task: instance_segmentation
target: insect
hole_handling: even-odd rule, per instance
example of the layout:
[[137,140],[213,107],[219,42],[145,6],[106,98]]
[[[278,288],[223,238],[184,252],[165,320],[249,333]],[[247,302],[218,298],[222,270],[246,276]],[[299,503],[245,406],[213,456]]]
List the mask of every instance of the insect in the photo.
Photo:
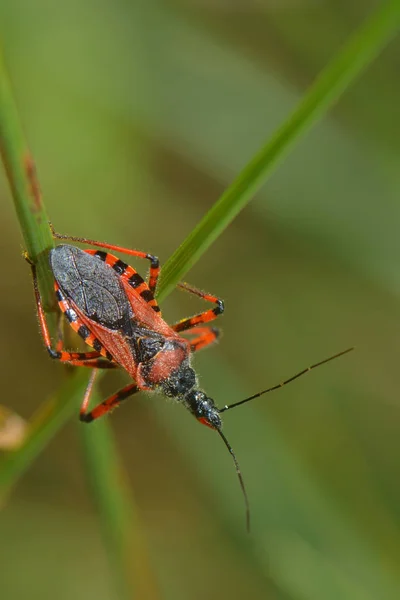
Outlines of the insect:
[[[158,392],[182,403],[201,423],[210,427],[218,433],[232,457],[245,501],[247,529],[250,524],[249,502],[239,464],[231,446],[222,431],[222,413],[285,385],[314,369],[352,350],[348,349],[310,366],[282,382],[235,403],[218,408],[213,399],[199,388],[196,374],[191,364],[192,355],[218,339],[218,329],[207,325],[224,312],[223,300],[183,283],[178,284],[180,288],[213,304],[212,308],[169,326],[163,319],[155,295],[160,269],[158,258],[150,254],[84,238],[58,234],[53,230],[55,239],[77,242],[99,248],[83,250],[73,245],[61,244],[52,249],[49,254],[50,266],[55,280],[54,287],[59,307],[71,326],[93,350],[89,352],[71,352],[63,349],[61,336],[55,348],[53,348],[38,285],[35,265],[26,257],[31,266],[38,314],[42,336],[50,357],[73,366],[93,368],[80,410],[80,420],[89,423],[108,413],[129,397],[140,391]],[[134,381],[89,411],[89,402],[98,369],[119,368],[124,369]],[[134,268],[105,250],[109,250],[148,260],[151,267],[147,283]],[[188,334],[189,338],[183,337],[182,333]]]

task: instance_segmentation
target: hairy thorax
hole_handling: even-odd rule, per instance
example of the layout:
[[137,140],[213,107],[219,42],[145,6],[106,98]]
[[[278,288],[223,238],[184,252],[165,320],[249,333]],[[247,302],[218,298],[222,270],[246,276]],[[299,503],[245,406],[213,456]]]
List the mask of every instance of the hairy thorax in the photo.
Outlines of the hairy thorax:
[[[196,379],[193,371],[190,366],[189,361],[190,348],[189,343],[181,338],[164,338],[162,346],[158,340],[149,339],[139,342],[139,347],[144,348],[147,359],[143,356],[142,362],[139,362],[136,376],[136,380],[139,386],[143,389],[156,389],[161,387],[163,392],[168,396],[173,397],[177,397],[184,394],[195,385]],[[151,357],[151,351],[157,347],[156,353]]]

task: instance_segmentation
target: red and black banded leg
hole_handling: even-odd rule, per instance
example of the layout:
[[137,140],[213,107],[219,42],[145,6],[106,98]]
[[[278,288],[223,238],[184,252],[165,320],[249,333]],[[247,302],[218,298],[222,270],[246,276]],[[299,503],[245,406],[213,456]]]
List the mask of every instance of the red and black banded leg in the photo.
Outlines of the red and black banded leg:
[[50,335],[43,307],[37,280],[36,269],[35,265],[26,257],[31,267],[35,298],[36,302],[38,315],[42,336],[47,350],[51,358],[59,360],[63,362],[68,362],[72,364],[77,361],[85,361],[94,359],[98,359],[101,355],[101,353],[97,351],[85,352],[72,352],[64,351],[59,348],[60,344],[58,341],[56,351],[52,348]]
[[128,385],[117,392],[98,405],[88,413],[87,410],[90,397],[93,387],[96,371],[93,371],[94,375],[92,375],[89,381],[80,411],[80,420],[86,423],[89,423],[106,414],[115,408],[124,400],[139,391],[140,391],[136,384],[132,384]]
[[220,299],[195,288],[185,283],[179,283],[178,287],[205,300],[216,304],[215,308],[210,309],[192,317],[184,319],[172,326],[172,329],[177,332],[182,332],[197,326],[198,325],[209,322],[215,319],[224,312],[224,302]]
[[49,223],[53,236],[53,237],[57,239],[73,241],[85,244],[99,247],[122,253],[139,258],[150,260],[150,272],[148,286],[152,294],[154,295],[156,290],[160,269],[159,258],[151,254],[135,250],[129,249],[123,247],[76,236],[71,236],[57,233],[54,229],[51,223]]
[[192,330],[186,330],[185,334],[195,333],[197,336],[190,340],[190,347],[192,352],[195,352],[206,347],[207,347],[218,339],[220,335],[220,329],[213,327],[197,327]]
[[69,365],[79,367],[86,367],[94,369],[108,369],[119,368],[119,364],[103,359],[91,358],[93,359],[75,360],[75,359],[68,361],[61,361],[63,362],[67,362]]
[[114,270],[118,275],[123,284],[126,285],[135,290],[136,294],[140,295],[152,308],[156,312],[161,312],[156,299],[149,287],[149,286],[135,269],[115,256],[107,252],[89,249],[84,252],[98,258],[104,262]]

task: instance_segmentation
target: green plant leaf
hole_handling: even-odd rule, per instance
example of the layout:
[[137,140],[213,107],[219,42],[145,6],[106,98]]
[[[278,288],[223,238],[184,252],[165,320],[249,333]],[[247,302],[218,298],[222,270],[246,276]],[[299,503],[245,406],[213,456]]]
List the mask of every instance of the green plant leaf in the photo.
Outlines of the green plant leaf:
[[[105,418],[90,426],[79,426],[78,428],[82,444],[88,478],[93,498],[97,506],[106,546],[115,580],[115,586],[119,593],[119,597],[129,599],[133,597],[155,600],[160,597],[155,576],[152,570],[142,529],[125,471],[121,466],[110,425]],[[94,402],[99,400],[94,397]]]
[[[131,598],[133,587],[139,591],[138,597],[159,598],[155,585],[143,538],[138,536],[139,520],[135,520],[136,527],[132,527],[133,504],[125,486],[117,485],[117,479],[122,479],[122,468],[113,442],[109,423],[105,420],[97,429],[82,432],[89,476],[91,476],[93,495],[98,506],[106,544],[120,598]],[[49,305],[54,305],[53,280],[47,259],[48,251],[54,244],[45,209],[42,200],[34,164],[23,135],[4,64],[0,58],[0,148],[29,257],[37,266],[37,272],[43,297],[49,300]],[[31,423],[27,435],[19,448],[5,454],[0,466],[0,497],[4,500],[13,485],[67,420],[75,413],[87,382],[87,373],[78,370],[52,399],[42,405]],[[135,586],[132,582],[132,560],[134,564]],[[91,428],[80,426],[84,431]]]
[[13,197],[15,207],[24,239],[25,248],[30,258],[37,265],[38,277],[46,306],[55,307],[52,276],[48,267],[47,251],[55,245],[48,224],[48,217],[42,199],[39,184],[36,173],[36,167],[24,136],[3,59],[0,52],[0,151]]
[[0,464],[0,496],[4,497],[19,478],[69,418],[76,412],[76,408],[81,400],[84,388],[87,382],[88,373],[76,371],[66,382],[57,393],[47,401],[43,403],[32,419],[25,439],[18,449],[5,453]]
[[179,247],[163,268],[159,290],[160,300],[167,295],[245,206],[291,149],[295,142],[311,128],[363,69],[370,63],[398,29],[400,22],[400,1],[392,0],[379,7],[375,13],[364,23],[332,61],[326,66],[306,93],[296,109],[248,164]]

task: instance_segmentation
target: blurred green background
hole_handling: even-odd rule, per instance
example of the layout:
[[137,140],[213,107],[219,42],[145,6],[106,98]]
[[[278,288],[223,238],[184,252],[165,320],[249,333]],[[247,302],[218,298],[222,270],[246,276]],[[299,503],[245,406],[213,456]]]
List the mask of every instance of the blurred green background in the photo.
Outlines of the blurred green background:
[[[241,462],[252,509],[253,534],[246,534],[242,498],[231,460],[217,435],[196,423],[184,409],[155,396],[134,398],[110,418],[129,480],[152,566],[156,591],[148,598],[191,599],[353,600],[400,597],[400,488],[398,375],[400,263],[399,222],[400,83],[399,41],[395,39],[312,132],[301,141],[264,188],[186,277],[190,282],[226,299],[222,342],[195,358],[203,387],[221,406],[274,384],[302,368],[354,344],[358,350],[271,395],[225,415],[225,432]],[[378,2],[363,0],[174,0],[92,0],[49,3],[44,0],[3,0],[0,6],[0,34],[25,130],[36,161],[48,212],[58,230],[149,251],[166,260],[274,129],[285,119],[313,79]],[[5,599],[117,599],[88,486],[76,419],[61,431],[31,467],[3,506],[0,522],[1,597]],[[2,212],[1,223],[2,403],[27,419],[67,376],[63,368],[49,361],[38,333],[29,271],[21,256],[23,246],[6,179],[1,177]],[[171,321],[197,311],[202,303],[177,291],[164,303],[164,315]],[[103,381],[102,394],[114,391],[127,379],[113,372]]]

